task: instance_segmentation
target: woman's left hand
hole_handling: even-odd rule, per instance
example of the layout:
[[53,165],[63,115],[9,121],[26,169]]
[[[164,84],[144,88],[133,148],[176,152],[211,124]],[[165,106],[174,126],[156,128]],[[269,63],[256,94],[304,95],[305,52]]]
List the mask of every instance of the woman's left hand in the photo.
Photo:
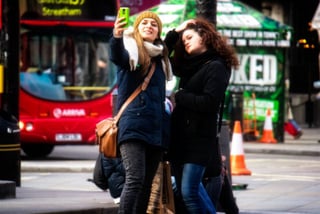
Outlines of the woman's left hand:
[[114,24],[114,28],[113,33],[114,37],[119,38],[121,38],[123,34],[123,31],[127,28],[123,27],[127,24],[126,23],[125,21],[124,23],[125,17],[119,17],[119,14],[116,19]]

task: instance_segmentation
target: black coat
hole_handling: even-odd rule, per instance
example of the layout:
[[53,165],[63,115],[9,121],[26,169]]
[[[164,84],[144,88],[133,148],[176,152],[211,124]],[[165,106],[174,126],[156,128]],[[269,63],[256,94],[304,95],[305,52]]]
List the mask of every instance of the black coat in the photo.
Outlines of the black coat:
[[[178,163],[193,163],[206,166],[212,157],[217,161],[210,161],[221,165],[221,156],[216,138],[219,109],[221,103],[228,85],[231,71],[226,65],[224,61],[220,58],[212,51],[208,51],[198,56],[186,58],[184,65],[174,72],[180,76],[180,89],[175,96],[176,106],[172,114],[172,138],[169,158]],[[218,172],[221,168],[216,167]]]

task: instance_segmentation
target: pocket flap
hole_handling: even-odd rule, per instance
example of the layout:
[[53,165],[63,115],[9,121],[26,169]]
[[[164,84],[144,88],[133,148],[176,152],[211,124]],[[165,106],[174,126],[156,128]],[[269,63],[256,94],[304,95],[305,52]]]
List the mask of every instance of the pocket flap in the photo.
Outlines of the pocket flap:
[[104,135],[105,132],[111,128],[115,126],[116,126],[114,119],[115,118],[108,118],[106,119],[105,119],[96,124],[96,132],[98,136],[100,136]]

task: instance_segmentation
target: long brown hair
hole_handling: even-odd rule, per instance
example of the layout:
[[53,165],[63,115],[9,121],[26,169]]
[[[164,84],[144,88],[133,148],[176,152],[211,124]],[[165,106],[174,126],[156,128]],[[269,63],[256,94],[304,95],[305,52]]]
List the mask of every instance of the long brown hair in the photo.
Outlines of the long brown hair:
[[[135,29],[134,27],[133,37],[135,40],[137,44],[138,50],[138,62],[140,66],[142,75],[145,75],[148,71],[149,67],[151,63],[151,58],[149,55],[147,50],[144,45],[144,41],[139,32],[138,27],[136,27]],[[163,50],[163,56],[165,60],[166,67],[170,66],[169,65],[168,56],[168,50],[165,44],[158,34],[158,38],[156,38],[153,44],[157,45],[159,44],[163,45],[164,49]]]

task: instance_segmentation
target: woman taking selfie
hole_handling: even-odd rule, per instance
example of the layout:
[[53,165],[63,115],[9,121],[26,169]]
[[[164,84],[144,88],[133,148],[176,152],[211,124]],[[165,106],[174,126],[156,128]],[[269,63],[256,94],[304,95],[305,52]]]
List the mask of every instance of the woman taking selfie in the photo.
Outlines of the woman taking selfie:
[[167,146],[163,139],[168,126],[164,124],[164,119],[168,117],[165,111],[165,90],[166,80],[169,80],[171,76],[171,67],[168,58],[168,53],[166,47],[160,37],[162,29],[162,24],[158,16],[154,12],[146,11],[138,15],[134,22],[133,27],[125,28],[124,18],[117,17],[114,26],[113,36],[110,40],[111,55],[110,59],[118,68],[117,78],[118,82],[117,110],[132,93],[144,80],[150,70],[153,63],[155,63],[155,71],[145,91],[143,91],[131,102],[122,115],[119,122],[118,144],[125,169],[126,177],[125,182],[120,201],[119,213],[146,213],[152,181],[160,161],[162,160],[163,152]]

